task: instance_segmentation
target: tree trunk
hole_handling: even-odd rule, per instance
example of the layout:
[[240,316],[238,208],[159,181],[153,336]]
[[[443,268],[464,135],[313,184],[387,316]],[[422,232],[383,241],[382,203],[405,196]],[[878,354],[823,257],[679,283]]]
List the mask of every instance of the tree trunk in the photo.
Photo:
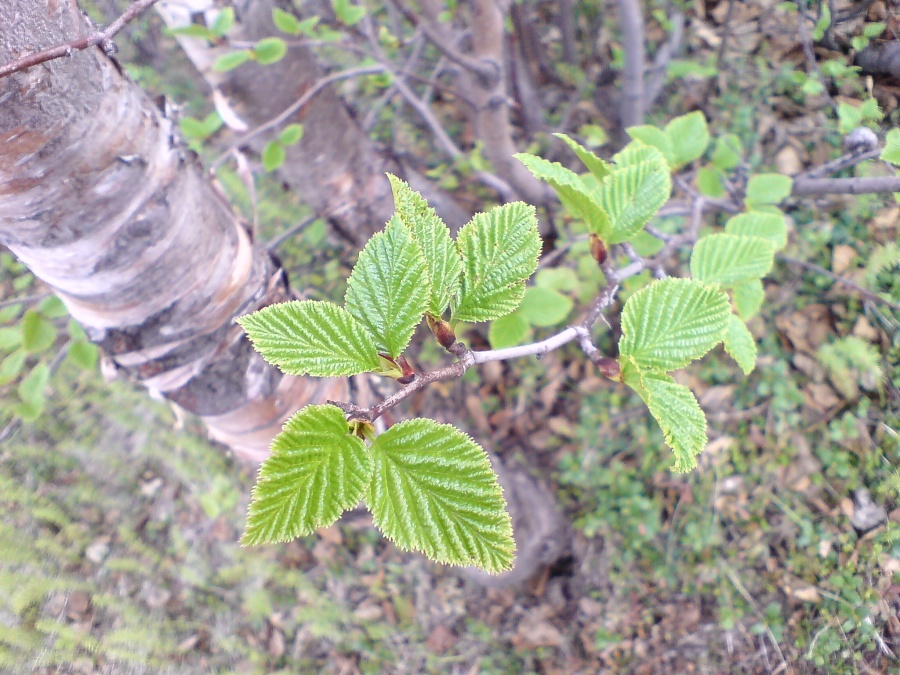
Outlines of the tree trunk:
[[[0,79],[0,240],[59,295],[73,316],[126,373],[204,420],[212,437],[229,445],[242,458],[258,462],[266,457],[270,441],[290,412],[314,400],[347,398],[346,381],[284,377],[254,352],[233,318],[291,296],[281,271],[262,247],[251,241],[246,229],[180,143],[174,125],[100,48],[92,48]],[[0,63],[75,38],[77,27],[87,30],[68,2],[35,3],[31,0],[4,0],[0,5]]]

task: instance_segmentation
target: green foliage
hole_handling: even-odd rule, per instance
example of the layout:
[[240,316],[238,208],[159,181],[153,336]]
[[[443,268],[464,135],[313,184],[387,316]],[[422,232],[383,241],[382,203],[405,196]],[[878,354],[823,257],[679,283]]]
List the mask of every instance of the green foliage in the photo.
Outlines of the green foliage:
[[326,377],[355,374],[379,370],[380,364],[374,340],[362,324],[347,310],[330,303],[319,301],[294,301],[270,306],[252,314],[241,317],[238,321],[256,348],[264,358],[287,374]]
[[349,279],[345,302],[346,309],[374,336],[377,350],[395,358],[404,350],[427,309],[430,283],[422,250],[408,228],[395,217],[383,231],[373,236],[362,251]]
[[472,322],[493,320],[510,313],[516,309],[524,297],[525,282],[535,271],[541,246],[534,207],[518,202],[514,202],[477,215],[460,230],[457,241],[463,265],[463,276],[458,300],[451,304],[451,320]]
[[885,140],[885,146],[880,156],[881,159],[896,165],[900,166],[900,129],[894,128],[887,133]]
[[283,39],[276,37],[270,37],[259,40],[254,48],[253,53],[255,60],[262,65],[269,65],[279,61],[287,54],[287,45]]
[[393,191],[397,214],[401,222],[409,229],[421,248],[425,260],[429,282],[429,294],[427,312],[438,319],[449,306],[452,298],[459,292],[462,270],[462,261],[447,227],[422,196],[415,192],[405,182],[392,175],[388,175]]
[[21,324],[21,344],[26,353],[33,354],[43,352],[50,348],[55,343],[57,336],[57,331],[53,323],[40,313],[34,310],[27,310],[24,315]]
[[247,518],[247,527],[242,539],[244,545],[289,541],[311,533],[317,528],[332,525],[343,512],[359,503],[372,476],[372,460],[362,440],[352,435],[342,412],[333,405],[306,406],[288,420],[272,444],[272,454],[260,467]]
[[498,573],[512,567],[515,545],[512,538],[511,523],[499,485],[484,451],[466,435],[450,426],[423,419],[398,423],[376,439],[371,448],[374,464],[373,479],[365,498],[377,526],[402,549],[422,550],[435,561],[461,565],[475,565],[491,573]]
[[751,211],[731,217],[725,225],[725,232],[729,234],[761,238],[771,241],[776,250],[783,249],[787,243],[787,229],[784,214],[779,211]]
[[791,178],[782,174],[768,173],[770,174],[753,174],[748,181],[745,198],[745,202],[749,208],[778,204],[790,195],[793,182]]
[[668,371],[682,368],[704,355],[724,338],[729,312],[728,298],[723,292],[698,281],[671,278],[655,282],[637,292],[628,299],[622,311],[622,337],[619,343],[620,357],[634,362],[638,368]]
[[212,66],[212,70],[219,72],[227,72],[235,69],[247,62],[253,59],[254,53],[250,50],[245,49],[230,52],[223,54],[216,59]]
[[881,120],[883,115],[876,99],[872,98],[868,98],[858,106],[843,100],[838,102],[838,109],[839,131],[844,134],[848,133],[858,127],[872,124]]
[[744,236],[720,233],[707,236],[699,240],[693,249],[690,262],[691,274],[697,280],[712,284],[718,284],[727,288],[746,281],[763,277],[770,271],[774,260],[774,246],[769,240],[753,236]]
[[737,316],[733,314],[729,316],[728,327],[724,339],[724,346],[728,354],[735,360],[746,375],[750,374],[755,367],[757,355],[757,349],[755,341],[744,322]]
[[[608,245],[629,241],[645,226],[668,199],[671,193],[671,180],[668,167],[663,156],[649,146],[633,148],[634,142],[614,158],[620,167],[610,174],[600,185],[598,202],[610,219],[609,234],[598,233]],[[640,153],[629,154],[629,149],[639,149]]]
[[758,313],[761,306],[765,298],[765,291],[761,279],[751,279],[735,284],[731,289],[732,297],[737,314],[742,320],[747,321]]
[[675,171],[687,164],[701,157],[707,149],[710,139],[707,124],[702,112],[697,111],[672,119],[663,129],[647,125],[629,128],[627,132],[631,138],[656,148],[665,158],[671,170]]
[[880,391],[883,385],[884,371],[878,350],[871,344],[855,336],[847,336],[823,346],[818,350],[817,357],[827,371],[836,388],[848,399],[853,400],[859,396],[860,387],[870,391]]
[[351,0],[332,0],[332,7],[338,20],[348,26],[352,26],[359,22],[366,14],[365,8],[361,6],[351,4]]

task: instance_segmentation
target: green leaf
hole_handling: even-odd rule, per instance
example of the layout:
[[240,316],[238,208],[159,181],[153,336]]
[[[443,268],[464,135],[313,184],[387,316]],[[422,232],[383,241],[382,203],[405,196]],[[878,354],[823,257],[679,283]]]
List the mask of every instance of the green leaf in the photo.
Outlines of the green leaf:
[[224,37],[233,25],[235,18],[234,8],[227,7],[219,11],[209,30],[215,36]]
[[72,363],[81,368],[89,371],[94,369],[98,360],[99,355],[99,351],[96,345],[87,341],[81,340],[74,340],[69,343],[67,357]]
[[674,167],[675,157],[675,150],[670,136],[664,131],[654,126],[648,125],[629,127],[626,132],[632,139],[659,151],[670,167]]
[[569,314],[573,307],[573,301],[568,297],[554,290],[538,286],[534,286],[526,289],[525,295],[517,313],[533,326],[540,327],[554,326],[564,320]]
[[175,28],[166,29],[167,34],[178,36],[186,36],[210,40],[216,37],[209,28],[200,24],[191,24]]
[[565,143],[583,163],[590,172],[597,180],[601,180],[611,173],[612,167],[606,162],[589,150],[566,135],[561,133],[555,133],[554,135]]
[[15,414],[27,422],[32,422],[38,419],[43,412],[45,405],[45,398],[42,396],[32,400],[26,401],[22,401],[15,406]]
[[705,416],[692,392],[686,387],[677,383],[668,375],[657,370],[640,370],[632,366],[624,369],[624,381],[638,393],[647,405],[663,432],[666,444],[672,449],[675,455],[674,471],[686,472],[696,467],[696,456],[703,450],[707,443],[706,428],[707,424]]
[[35,402],[43,399],[45,389],[50,377],[50,370],[46,363],[40,363],[19,383],[18,390],[18,394],[20,399],[25,402]]
[[28,310],[24,315],[21,323],[22,339],[22,345],[27,353],[32,354],[45,351],[53,345],[57,336],[57,330],[52,322],[34,310]]
[[488,337],[492,349],[502,349],[522,344],[532,333],[532,329],[521,313],[517,311],[491,322]]
[[673,152],[673,161],[669,164],[673,170],[677,169],[701,157],[708,147],[710,140],[707,123],[703,113],[699,111],[695,111],[675,118],[668,123],[665,128],[666,133],[671,141]]
[[454,320],[473,322],[494,320],[515,310],[524,296],[524,283],[535,271],[541,248],[541,242],[537,229],[535,208],[519,201],[497,207],[486,213],[479,213],[459,231],[457,242],[463,261],[463,277],[458,301],[451,314]]
[[[669,198],[671,191],[671,180],[668,166],[662,155],[647,145],[642,148],[623,156],[629,163],[623,168],[617,169],[600,185],[599,204],[610,217],[610,234],[605,241],[608,245],[627,241],[643,228]],[[639,152],[652,151],[656,156],[646,160],[633,163],[629,161]]]
[[278,8],[273,8],[272,15],[273,22],[278,30],[290,35],[300,35],[302,32],[299,19],[292,14]]
[[55,295],[50,295],[42,300],[36,308],[38,312],[48,319],[56,319],[68,316],[68,311],[61,299]]
[[239,50],[237,51],[229,52],[218,57],[214,62],[212,66],[212,70],[218,72],[226,72],[235,69],[241,65],[252,59],[252,53],[248,50]]
[[395,176],[388,174],[393,192],[396,211],[402,222],[412,233],[422,250],[431,284],[427,310],[433,317],[440,317],[458,291],[461,283],[462,261],[446,226],[434,210],[420,194],[412,190],[409,185]]
[[771,212],[751,211],[730,218],[725,225],[725,232],[729,234],[762,238],[771,242],[777,250],[783,249],[787,243],[787,227],[784,214],[780,212]]
[[336,17],[343,23],[348,26],[352,26],[359,22],[365,15],[366,11],[364,7],[351,5],[350,0],[332,0],[332,4]]
[[520,153],[515,155],[529,170],[538,179],[548,183],[556,192],[565,208],[574,216],[585,221],[590,231],[595,233],[604,240],[608,238],[610,231],[609,215],[598,206],[594,192],[581,177],[558,163],[549,161],[542,158],[524,153]]
[[512,567],[515,551],[511,523],[499,484],[484,450],[466,435],[449,425],[442,425],[428,419],[414,419],[397,424],[376,438],[371,448],[374,465],[373,476],[366,498],[376,526],[401,549],[421,551],[436,562],[460,565],[475,565],[490,573],[499,573]]
[[749,375],[755,367],[757,355],[757,349],[755,341],[745,324],[739,317],[731,313],[724,341],[724,346],[727,353],[734,359],[745,374]]
[[4,385],[14,380],[22,371],[25,363],[26,355],[23,350],[19,350],[10,354],[0,362],[0,386]]
[[724,175],[717,167],[706,167],[702,167],[698,170],[696,181],[699,192],[705,196],[716,198],[723,197],[726,193],[722,180]]
[[346,309],[374,335],[378,351],[396,358],[405,349],[428,306],[430,282],[421,248],[407,228],[397,219],[392,219],[383,232],[374,235],[361,252],[348,281],[345,303]]
[[263,65],[270,65],[282,59],[285,55],[287,51],[287,45],[283,39],[276,37],[268,37],[258,41],[254,49],[254,54],[258,62]]
[[654,282],[638,291],[627,300],[622,313],[622,337],[619,343],[620,356],[631,357],[639,368],[653,368],[666,371],[684,367],[693,360],[700,358],[723,339],[727,325],[730,309],[727,296],[721,291],[697,281],[686,279],[669,278]]
[[667,163],[663,154],[656,148],[639,141],[632,141],[616,154],[612,158],[617,168],[623,168],[646,162],[661,162],[665,165]]
[[566,267],[546,267],[538,271],[535,280],[536,285],[554,290],[563,291],[575,291],[579,285],[579,279],[577,274],[573,269]]
[[752,279],[734,285],[732,289],[732,294],[734,305],[738,315],[742,320],[746,321],[756,315],[761,307],[765,297],[765,291],[761,279]]
[[691,255],[690,266],[692,277],[700,281],[719,284],[728,287],[745,280],[764,277],[770,270],[773,264],[775,248],[771,241],[757,237],[720,233],[704,237],[696,243]]
[[279,135],[278,140],[283,146],[291,146],[297,144],[302,138],[304,133],[304,129],[303,125],[294,123],[286,126]]
[[348,311],[332,303],[317,301],[293,301],[269,306],[257,312],[241,317],[237,320],[247,333],[257,351],[270,363],[291,375],[311,375],[321,377],[351,375],[379,370],[381,366],[373,337]]
[[748,182],[745,201],[748,206],[771,204],[778,204],[791,194],[793,178],[782,174],[770,173],[768,174],[756,174],[751,176]]
[[18,348],[22,342],[22,333],[21,326],[0,327],[0,350],[4,350],[9,351]]
[[264,147],[262,154],[262,161],[265,171],[270,172],[279,168],[283,165],[286,158],[286,152],[284,146],[277,141],[270,141]]
[[885,146],[880,156],[882,160],[889,162],[900,167],[900,129],[894,128],[887,133],[885,140]]
[[248,512],[246,529],[241,540],[243,545],[284,542],[312,533],[315,529],[328,526],[335,522],[345,510],[355,507],[360,502],[371,479],[372,461],[363,441],[352,434],[342,411],[333,405],[306,406],[289,419],[273,442],[271,456],[261,465]]
[[727,134],[718,138],[711,159],[713,165],[723,171],[729,170],[739,165],[741,160],[742,148],[739,137],[733,134]]

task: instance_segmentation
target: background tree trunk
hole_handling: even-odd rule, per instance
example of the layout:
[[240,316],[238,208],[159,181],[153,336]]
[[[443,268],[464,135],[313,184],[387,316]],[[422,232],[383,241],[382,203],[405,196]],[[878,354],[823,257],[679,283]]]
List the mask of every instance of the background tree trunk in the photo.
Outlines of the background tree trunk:
[[[94,48],[0,79],[0,240],[54,290],[89,334],[126,373],[206,421],[212,437],[227,444],[242,458],[261,462],[283,419],[303,404],[326,398],[346,398],[346,381],[284,377],[255,354],[233,318],[291,296],[280,268],[250,235],[178,141],[173,124],[100,48]],[[6,62],[28,52],[68,41],[86,28],[67,2],[34,3],[29,0],[8,0],[0,4],[0,61]]]

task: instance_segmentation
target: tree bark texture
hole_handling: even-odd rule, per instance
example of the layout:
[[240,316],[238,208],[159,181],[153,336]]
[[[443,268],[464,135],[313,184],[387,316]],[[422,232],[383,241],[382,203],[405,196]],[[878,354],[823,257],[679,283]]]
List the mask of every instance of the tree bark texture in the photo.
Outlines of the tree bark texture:
[[[0,240],[59,295],[73,316],[123,371],[204,420],[212,437],[229,445],[243,459],[259,462],[268,454],[268,445],[289,413],[310,402],[347,396],[346,381],[284,377],[255,354],[233,318],[291,296],[281,271],[261,245],[252,242],[247,231],[178,140],[175,126],[100,48],[93,48],[0,79]],[[74,38],[79,17],[71,16],[71,3],[62,1],[4,0],[0,4],[0,60],[4,62]]]

